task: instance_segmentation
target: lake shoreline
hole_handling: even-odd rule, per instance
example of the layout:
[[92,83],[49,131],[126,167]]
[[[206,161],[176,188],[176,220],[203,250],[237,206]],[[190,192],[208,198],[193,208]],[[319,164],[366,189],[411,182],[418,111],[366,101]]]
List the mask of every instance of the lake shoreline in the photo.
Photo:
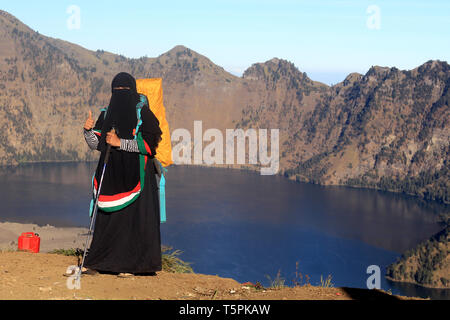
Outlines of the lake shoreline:
[[[397,191],[394,189],[384,189],[374,186],[362,186],[358,184],[351,185],[353,184],[338,183],[334,184],[324,183],[316,183],[303,180],[299,180],[294,176],[289,177],[285,175],[285,170],[280,169],[278,173],[272,176],[282,177],[294,182],[315,185],[325,187],[339,187],[355,189],[379,191],[407,196],[415,199],[427,202],[450,207],[450,202],[445,202],[434,200],[430,200],[413,193],[409,193],[402,191]],[[95,163],[99,160],[41,160],[39,161],[30,161],[14,164],[0,165],[0,173],[12,168],[22,167],[27,165],[42,164],[66,164],[71,163],[75,164],[86,163]],[[172,164],[172,166],[183,166],[188,167],[192,166],[204,168],[216,168],[223,169],[240,170],[246,172],[258,173],[258,172],[262,167],[255,165],[256,166],[244,165],[218,165],[196,164]]]
[[[388,192],[379,192],[364,188],[354,188],[346,186],[328,186],[287,179],[280,174],[268,177],[261,177],[255,168],[242,168],[189,165],[178,165],[170,168],[168,173],[172,219],[181,219],[180,210],[185,211],[186,207],[178,205],[181,199],[203,199],[192,201],[187,208],[190,216],[201,221],[206,217],[199,209],[228,217],[230,223],[242,220],[253,230],[253,218],[265,222],[290,221],[303,227],[301,234],[317,236],[322,242],[318,249],[323,251],[336,249],[334,245],[329,245],[330,238],[338,237],[343,250],[338,252],[337,259],[331,254],[330,263],[324,264],[323,268],[351,259],[352,253],[346,252],[347,248],[365,248],[364,252],[356,258],[365,259],[372,254],[379,260],[378,265],[383,266],[389,265],[407,248],[413,247],[415,243],[407,239],[421,240],[436,232],[434,210],[439,207],[434,205],[430,208],[422,201]],[[16,167],[5,181],[5,194],[8,199],[16,199],[7,204],[3,221],[17,221],[21,226],[19,231],[1,244],[17,251],[17,239],[21,232],[37,232],[42,236],[55,226],[54,231],[60,229],[68,239],[68,244],[62,247],[60,239],[48,236],[42,245],[52,240],[52,248],[40,248],[43,252],[58,249],[84,248],[84,242],[75,246],[73,240],[80,235],[76,232],[69,236],[68,230],[72,227],[85,227],[84,203],[89,196],[87,181],[96,163],[95,161],[65,162],[28,163]],[[236,276],[229,265],[223,266],[220,259],[214,259],[214,269],[194,251],[190,252],[183,244],[185,240],[164,229],[167,237],[166,242],[191,254],[186,258],[201,264],[206,272],[222,271],[224,275]],[[210,192],[223,195],[223,205],[218,207],[203,196],[205,187]],[[388,230],[384,229],[378,231],[386,233],[388,241],[376,232],[378,224],[368,223],[360,216],[367,216],[379,223],[387,223]],[[288,208],[275,217],[264,212],[277,212],[276,204],[283,198],[290,200]],[[302,240],[306,245],[295,247],[300,251],[296,255],[314,259],[314,254],[307,245],[309,241]],[[396,231],[400,225],[408,231],[416,226],[415,220],[420,221],[421,228],[409,236],[399,236]],[[230,204],[247,202],[251,203],[243,220],[242,211],[229,210]],[[255,255],[254,260],[248,261],[239,257],[233,263],[238,261],[237,268],[245,269],[255,261],[262,260],[261,255]],[[219,235],[224,237],[243,230],[232,228],[224,228]],[[265,275],[251,278],[253,273],[249,272],[238,279],[254,281],[263,279]],[[366,205],[372,201],[381,204],[385,210],[381,211]],[[348,226],[355,223],[367,232],[347,230]],[[229,187],[243,184],[248,186],[249,193]],[[348,241],[341,237],[345,232],[350,234],[358,243]],[[279,257],[283,264],[297,257],[284,255]],[[351,266],[360,269],[373,262],[358,262]],[[340,285],[346,284],[345,272],[341,272]],[[302,215],[291,215],[295,208],[301,208]],[[315,233],[310,230],[319,225],[325,228]],[[261,231],[255,230],[251,237],[257,237]],[[349,276],[352,285],[359,286],[353,278]],[[216,181],[210,181],[209,176],[216,174]],[[71,216],[61,216],[61,212],[70,212]],[[260,194],[267,194],[268,198],[260,199]],[[294,239],[301,238],[297,233],[293,233]],[[47,202],[43,206],[41,200],[42,196]],[[389,284],[383,284],[382,288],[389,288]],[[353,199],[352,205],[348,204],[348,199]],[[26,228],[26,224],[37,224]],[[26,190],[21,188],[25,181]],[[316,220],[317,211],[321,218]],[[269,272],[275,272],[262,270],[261,274]],[[343,195],[347,200],[341,202]],[[66,224],[69,219],[74,223]],[[275,229],[267,225],[268,230]],[[375,248],[384,248],[382,252]],[[331,222],[337,220],[339,225]],[[271,185],[278,186],[274,190]],[[45,229],[37,230],[37,226]],[[30,202],[22,201],[29,198]],[[197,241],[196,237],[189,240]],[[210,236],[205,232],[204,237]]]
[[423,288],[429,289],[444,290],[450,290],[450,288],[444,287],[438,287],[430,286],[418,283],[419,282],[409,281],[404,281],[395,279],[385,275],[385,278],[388,280],[392,282],[399,283],[410,284],[422,287]]

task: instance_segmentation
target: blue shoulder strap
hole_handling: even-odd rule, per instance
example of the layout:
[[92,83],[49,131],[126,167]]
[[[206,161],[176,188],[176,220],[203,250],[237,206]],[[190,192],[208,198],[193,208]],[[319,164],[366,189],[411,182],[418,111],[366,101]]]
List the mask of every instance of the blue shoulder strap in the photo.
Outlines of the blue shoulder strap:
[[165,191],[165,187],[166,183],[165,174],[168,170],[162,166],[162,164],[158,161],[156,161],[160,169],[161,175],[159,182],[159,189],[160,217],[161,223],[167,222],[166,221],[166,210]]
[[135,140],[137,139],[137,135],[140,127],[142,124],[141,111],[143,107],[146,103],[146,98],[144,95],[140,94],[140,102],[136,105],[137,121],[138,119],[137,125],[135,131]]
[[101,107],[100,112],[105,112],[104,115],[104,119],[106,119],[106,115],[107,113],[108,107],[104,108],[102,108]]

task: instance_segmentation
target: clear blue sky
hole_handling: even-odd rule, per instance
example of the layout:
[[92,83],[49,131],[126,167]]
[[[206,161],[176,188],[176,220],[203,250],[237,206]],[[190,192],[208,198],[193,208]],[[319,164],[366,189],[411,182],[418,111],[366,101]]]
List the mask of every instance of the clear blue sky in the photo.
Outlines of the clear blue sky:
[[[263,62],[275,57],[289,60],[313,79],[327,83],[338,83],[350,72],[365,73],[372,65],[395,66],[401,69],[411,69],[431,59],[450,61],[450,0],[344,0],[340,1],[324,0],[271,1],[261,0],[192,1],[74,0],[68,1],[64,0],[44,1],[16,0],[2,2],[0,8],[11,13],[33,29],[45,35],[70,41],[92,50],[101,49],[131,57],[155,57],[169,50],[176,45],[182,44],[210,58],[213,62],[238,76],[254,62]],[[80,10],[80,28],[70,30],[66,24],[71,15],[66,10],[71,5],[76,5]]]

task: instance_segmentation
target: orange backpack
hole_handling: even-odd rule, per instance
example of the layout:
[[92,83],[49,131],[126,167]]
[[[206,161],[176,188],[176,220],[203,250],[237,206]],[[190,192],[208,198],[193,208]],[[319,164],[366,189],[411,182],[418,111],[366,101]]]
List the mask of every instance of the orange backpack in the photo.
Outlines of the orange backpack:
[[163,99],[162,78],[151,78],[147,79],[136,79],[137,92],[146,96],[148,100],[150,108],[159,121],[161,132],[162,130],[162,139],[156,149],[156,157],[163,167],[167,167],[173,164],[172,156],[171,135],[170,137],[169,125],[166,118],[165,108],[163,104]]

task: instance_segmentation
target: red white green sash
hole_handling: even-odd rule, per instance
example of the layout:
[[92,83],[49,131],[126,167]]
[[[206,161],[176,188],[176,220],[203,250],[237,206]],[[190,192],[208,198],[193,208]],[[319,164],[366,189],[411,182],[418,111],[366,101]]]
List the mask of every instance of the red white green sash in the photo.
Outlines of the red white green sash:
[[[139,196],[144,187],[145,170],[147,163],[147,155],[139,155],[140,161],[140,180],[136,186],[131,190],[121,193],[113,195],[104,195],[100,194],[98,202],[98,207],[102,210],[106,212],[114,212],[122,209],[126,207],[135,201]],[[93,192],[94,198],[96,197],[98,188],[98,184],[97,180],[94,175],[93,184]]]
[[[142,134],[139,130],[142,123],[141,114],[141,110],[144,105],[146,100],[145,96],[140,95],[140,101],[136,107],[138,122],[137,126],[134,131],[140,152],[139,156],[140,170],[140,180],[136,186],[131,190],[121,193],[113,195],[100,195],[98,201],[98,208],[106,212],[114,212],[123,209],[132,203],[137,199],[144,188],[145,176],[145,172],[148,156],[152,154],[150,148],[143,138]],[[94,174],[92,181],[93,199],[96,198],[98,187],[98,183]],[[94,132],[97,136],[101,136],[101,130],[94,130]],[[90,215],[92,213],[93,201],[91,201]],[[105,111],[105,118],[107,109],[103,109],[100,111]]]

